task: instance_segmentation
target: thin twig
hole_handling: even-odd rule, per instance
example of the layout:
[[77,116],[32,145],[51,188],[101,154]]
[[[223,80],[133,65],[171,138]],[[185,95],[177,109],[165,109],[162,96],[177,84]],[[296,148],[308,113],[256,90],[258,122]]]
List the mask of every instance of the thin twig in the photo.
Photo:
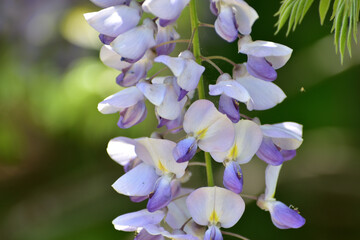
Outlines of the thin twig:
[[212,24],[204,23],[199,23],[199,26],[202,27],[214,28],[216,27]]
[[205,58],[212,59],[217,59],[225,61],[233,65],[234,67],[236,64],[236,63],[229,59],[225,57],[221,56],[209,56]]
[[232,236],[240,239],[247,240],[251,240],[241,235],[230,232],[224,231],[222,229],[222,232],[221,230],[222,234]]
[[189,44],[188,45],[187,50],[191,50],[190,49],[192,45],[196,30],[197,30],[197,27],[193,29],[192,34],[190,38]]
[[175,201],[184,197],[188,196],[190,193],[189,193],[182,195],[171,200],[174,201]]
[[190,166],[202,166],[206,167],[206,164],[202,162],[191,162],[187,165]]
[[192,219],[192,217],[191,217],[181,226],[180,230],[182,230],[183,231],[185,227]]
[[165,135],[171,133],[173,131],[178,130],[184,128],[181,126],[176,127],[171,129],[166,130],[163,134]]
[[210,64],[221,74],[223,74],[223,71],[212,61],[210,59],[206,57],[201,56],[200,58],[204,61],[208,62]]
[[176,39],[178,40],[173,40],[161,43],[154,46],[153,48],[158,48],[158,47],[172,43],[188,43],[191,41],[188,39]]
[[249,120],[253,120],[254,119],[244,114],[240,114],[240,116]]
[[150,81],[155,77],[159,75],[161,73],[167,69],[167,67],[165,67],[161,69],[149,78],[146,80]]

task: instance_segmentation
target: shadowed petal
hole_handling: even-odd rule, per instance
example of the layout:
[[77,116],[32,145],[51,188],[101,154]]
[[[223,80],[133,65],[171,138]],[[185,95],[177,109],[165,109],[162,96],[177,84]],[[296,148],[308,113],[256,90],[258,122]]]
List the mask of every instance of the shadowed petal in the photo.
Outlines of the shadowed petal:
[[167,206],[172,199],[172,190],[170,182],[171,182],[171,178],[167,177],[168,176],[164,176],[160,178],[159,178],[156,183],[153,194],[151,194],[149,199],[148,201],[147,208],[149,212],[153,212],[163,208]]
[[277,201],[275,201],[275,202],[271,204],[270,212],[272,221],[276,227],[280,228],[281,229],[298,228],[302,227],[305,223],[305,219],[300,215],[298,211],[292,209],[281,202]]
[[144,196],[150,194],[153,190],[156,182],[159,177],[156,173],[155,169],[151,166],[143,163],[137,166],[119,178],[112,186],[118,193],[123,194],[129,196]]
[[277,74],[274,68],[267,62],[265,58],[261,57],[256,57],[249,55],[248,54],[248,58],[246,66],[248,73],[257,78],[267,81],[273,81],[277,78]]
[[258,150],[256,154],[260,159],[267,163],[275,166],[278,165],[282,164],[284,161],[284,159],[278,148],[275,146],[271,138],[268,137],[264,137],[259,149]]
[[178,142],[176,146],[173,151],[173,155],[176,161],[180,163],[182,162],[186,162],[193,158],[193,157],[196,153],[197,149],[197,143],[195,138],[193,137],[189,137],[185,139]]
[[120,216],[119,216],[115,219],[112,222],[115,228],[116,229],[121,231],[132,232],[137,230],[138,228],[143,227],[150,224],[159,224],[165,216],[165,213],[162,211],[158,211],[151,213],[150,213],[146,209],[135,212],[128,213]]
[[216,32],[220,37],[229,42],[231,42],[235,41],[238,37],[238,33],[234,14],[232,10],[231,6],[229,6],[225,5],[221,7],[220,13],[217,18],[215,22],[215,28]]
[[223,93],[220,97],[219,102],[219,111],[222,113],[226,114],[226,115],[233,123],[237,123],[240,120],[239,103],[238,101],[232,98],[231,98],[224,94]]
[[129,128],[141,122],[146,118],[147,112],[146,106],[144,101],[139,101],[138,103],[120,112],[120,116],[119,120],[117,124],[120,128]]
[[243,186],[243,178],[242,171],[239,164],[233,161],[230,161],[226,166],[224,173],[223,180],[223,184],[225,187],[233,192],[238,194],[242,192]]
[[189,2],[189,0],[145,0],[145,1],[142,6],[142,7],[145,12],[149,12],[158,17],[162,19],[165,19],[170,20],[178,17],[182,11]]
[[204,240],[223,240],[223,237],[221,232],[219,228],[213,225],[211,225],[205,233],[204,238]]
[[122,5],[127,5],[129,4],[131,0],[89,0],[98,6],[104,8],[111,7],[109,6]]

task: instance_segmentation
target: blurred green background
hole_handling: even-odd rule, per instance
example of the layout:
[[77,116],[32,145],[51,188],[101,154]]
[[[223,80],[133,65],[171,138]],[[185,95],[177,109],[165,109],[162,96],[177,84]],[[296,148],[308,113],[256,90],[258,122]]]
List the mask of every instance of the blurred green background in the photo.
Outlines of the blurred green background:
[[[106,155],[106,145],[111,138],[119,136],[137,137],[149,135],[157,125],[151,108],[146,121],[131,129],[123,130],[116,126],[118,115],[102,115],[97,110],[97,103],[107,96],[120,90],[115,81],[118,72],[103,65],[98,58],[100,44],[94,31],[87,26],[81,14],[99,9],[86,0],[1,0],[0,6],[0,240],[53,240],[132,239],[133,235],[116,231],[110,222],[120,214],[144,208],[144,203],[139,204],[131,203],[128,198],[117,194],[110,186],[123,172],[122,168]],[[312,7],[300,26],[286,38],[284,30],[274,37],[276,19],[273,15],[281,5],[278,0],[258,1],[251,0],[247,2],[258,11],[260,17],[253,26],[252,39],[275,41],[289,46],[295,50],[288,65],[278,71],[279,77],[276,83],[284,90],[288,97],[284,102],[273,109],[262,112],[249,112],[249,116],[259,116],[263,124],[285,121],[295,121],[304,124],[304,142],[296,158],[286,163],[280,176],[276,198],[286,203],[298,207],[308,223],[300,230],[279,230],[273,226],[268,213],[258,209],[253,201],[248,202],[247,208],[241,220],[230,230],[253,239],[360,239],[360,207],[360,161],[359,156],[360,50],[359,45],[353,45],[353,58],[346,56],[344,64],[340,66],[340,56],[335,54],[332,37],[329,33],[332,24],[328,21],[321,27],[316,5]],[[236,43],[228,44],[219,38],[212,29],[200,29],[203,55],[224,55],[238,62],[247,60],[238,54]],[[244,193],[259,194],[264,190],[264,164],[257,158],[244,166],[245,186]],[[188,15],[186,9],[179,22],[178,31],[185,39],[190,35]],[[200,18],[203,22],[214,23],[214,17],[209,15],[208,1],[199,1]],[[193,175],[199,175],[191,181],[197,186],[205,185],[204,168],[193,167]],[[207,68],[204,79],[208,83],[214,83],[218,73],[205,63]],[[216,164],[216,182],[221,185],[222,165]],[[231,71],[230,66],[222,62],[217,62],[224,71]],[[185,45],[179,45],[174,53],[176,55]]]

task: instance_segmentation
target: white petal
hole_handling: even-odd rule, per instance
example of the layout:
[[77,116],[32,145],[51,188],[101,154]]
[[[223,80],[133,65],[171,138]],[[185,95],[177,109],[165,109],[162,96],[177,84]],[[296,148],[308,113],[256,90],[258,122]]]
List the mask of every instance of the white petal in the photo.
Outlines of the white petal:
[[269,82],[250,76],[235,79],[248,91],[251,98],[247,103],[247,107],[250,111],[255,109],[256,110],[265,110],[273,107],[284,100],[286,96],[284,92],[276,85],[271,82]]
[[244,1],[230,0],[226,0],[225,3],[229,3],[229,5],[231,1],[234,9],[234,13],[238,27],[238,31],[243,35],[248,35],[250,34],[252,29],[251,28],[254,23],[258,18],[259,17],[256,11]]
[[107,152],[112,159],[123,166],[124,166],[132,160],[136,158],[137,156],[135,152],[135,147],[136,141],[132,139],[125,137],[118,137],[110,140],[107,147]]
[[215,85],[209,85],[209,95],[213,95],[212,96],[224,94],[228,96],[241,102],[245,102],[249,101],[250,97],[249,93],[248,92],[242,85],[237,82],[233,80],[229,80],[227,81],[221,81],[219,82]]
[[194,90],[197,86],[199,81],[202,74],[205,70],[205,68],[194,61],[195,60],[190,59],[186,59],[184,68],[181,74],[178,76],[177,81],[178,85],[183,89],[190,91]]
[[137,166],[126,173],[115,182],[112,186],[118,193],[129,196],[145,196],[150,194],[154,189],[156,181],[159,177],[156,173],[155,169],[153,166],[143,163],[142,163]]
[[239,50],[239,52],[249,55],[255,56],[258,57],[265,57],[267,61],[271,63],[273,68],[276,69],[280,68],[286,64],[286,63],[289,59],[292,53],[292,49],[284,45],[272,42],[264,41],[257,40],[246,44],[242,44]]
[[127,0],[89,0],[98,6],[104,8],[117,5],[121,5],[126,4]]
[[143,9],[145,12],[149,12],[158,17],[162,19],[170,20],[178,17],[184,8],[189,2],[189,0],[147,0],[142,5]]
[[227,116],[219,112],[219,116],[217,120],[213,123],[203,132],[199,138],[198,145],[201,150],[208,152],[221,152],[226,151],[232,146],[234,142],[235,132],[233,124]]
[[283,123],[276,124],[270,125],[266,124],[261,126],[261,130],[262,130],[264,135],[272,138],[273,141],[276,145],[285,150],[294,150],[301,146],[303,140],[302,137],[302,125],[298,124],[294,122],[285,122]]
[[174,173],[178,179],[184,175],[188,162],[181,163],[177,163],[174,158],[172,152],[176,145],[177,144],[169,140],[163,139],[142,138],[137,141],[138,143],[135,148],[136,153],[140,159],[147,163],[152,165],[157,168],[158,171],[162,173]]
[[147,82],[143,81],[145,82],[140,82],[136,85],[137,87],[151,103],[157,106],[161,104],[163,101],[165,96],[166,90],[166,85],[162,84],[151,84]]
[[186,133],[193,133],[195,134],[207,128],[221,117],[222,115],[215,107],[213,103],[207,100],[197,100],[191,105],[185,114],[183,126]]
[[156,29],[156,25],[149,19],[144,19],[144,24],[141,26],[132,29],[120,35],[110,44],[114,51],[120,54],[122,57],[130,59],[137,60],[141,58],[149,48],[153,47],[156,43],[154,37],[154,33]]
[[172,57],[165,55],[161,55],[157,57],[153,60],[156,62],[162,63],[169,67],[170,69],[176,77],[180,76],[185,67],[185,62],[187,62],[183,59],[178,57]]
[[159,224],[162,220],[166,214],[162,211],[148,212],[149,211],[145,209],[135,212],[128,213],[120,216],[119,216],[115,219],[112,222],[116,230],[131,232],[135,231],[139,228],[141,228],[148,225]]
[[168,85],[166,89],[166,93],[164,99],[164,100],[156,109],[157,114],[161,117],[170,120],[174,120],[178,118],[181,115],[183,107],[184,107],[187,101],[187,97],[184,97],[179,103],[178,99],[178,96],[173,86],[172,85]]
[[241,217],[244,211],[245,207],[245,203],[240,196],[226,189],[218,187],[204,187],[196,190],[190,194],[186,201],[190,214],[195,222],[201,225],[206,226],[210,223],[220,223],[223,228],[229,228],[236,224]]
[[108,36],[116,37],[120,34],[125,32],[135,27],[138,23],[141,17],[140,10],[141,10],[138,4],[134,2],[131,7],[125,5],[121,5],[109,7],[104,9],[97,12],[88,13],[84,14],[84,16],[89,25],[93,27],[97,31]]
[[134,105],[138,102],[142,100],[143,100],[143,94],[135,87],[129,87],[115,94],[108,97],[104,100],[98,104],[98,109],[101,113],[105,114],[109,114],[117,112],[124,108],[126,108]]
[[100,51],[100,58],[101,60],[106,66],[122,71],[122,69],[126,68],[131,66],[131,64],[125,61],[121,61],[121,58],[123,58],[110,47],[112,46],[107,45],[103,45]]
[[282,166],[282,165],[275,166],[271,165],[268,165],[265,172],[265,182],[266,186],[264,199],[267,200],[273,200],[274,198],[277,182],[280,170]]
[[211,155],[214,159],[214,160],[218,162],[222,162],[227,159],[232,159],[236,161],[240,164],[244,164],[250,161],[260,147],[263,138],[261,129],[257,124],[251,121],[247,120],[240,120],[238,123],[234,124],[235,128],[235,138],[234,145],[228,151],[224,152],[212,152]]

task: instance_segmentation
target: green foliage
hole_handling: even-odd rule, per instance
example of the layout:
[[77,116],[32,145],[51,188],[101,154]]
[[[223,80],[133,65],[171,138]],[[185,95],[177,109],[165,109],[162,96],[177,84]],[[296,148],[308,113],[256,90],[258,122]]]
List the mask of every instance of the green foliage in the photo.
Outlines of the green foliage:
[[[334,43],[336,52],[340,52],[341,62],[342,64],[345,52],[345,48],[347,48],[351,58],[351,43],[352,37],[356,43],[357,41],[357,25],[359,18],[360,0],[335,0],[333,3],[333,11],[330,20],[333,21],[332,32],[334,32]],[[312,0],[282,0],[280,10],[274,15],[279,17],[275,26],[277,27],[276,34],[282,29],[286,22],[288,22],[288,26],[286,35],[295,30],[297,25],[301,23],[305,15],[314,1]],[[323,25],[325,18],[330,7],[331,0],[319,0],[319,12],[321,25]]]

